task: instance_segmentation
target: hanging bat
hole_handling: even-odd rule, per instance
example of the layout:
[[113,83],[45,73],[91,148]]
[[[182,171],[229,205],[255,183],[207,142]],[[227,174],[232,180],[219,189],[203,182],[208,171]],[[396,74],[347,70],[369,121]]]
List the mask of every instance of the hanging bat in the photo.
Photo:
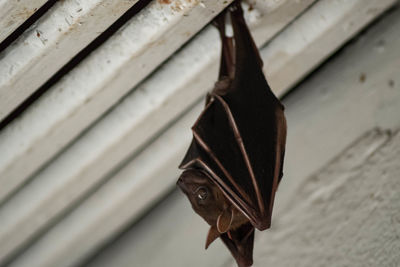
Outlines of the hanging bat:
[[254,229],[264,230],[270,227],[275,193],[283,174],[282,170],[285,150],[286,134],[286,123],[283,106],[270,89],[262,71],[262,61],[245,22],[242,9],[239,1],[235,1],[228,9],[233,29],[233,38],[225,36],[225,13],[217,17],[214,21],[219,31],[222,42],[222,53],[220,65],[219,78],[213,90],[206,96],[206,106],[192,128],[193,140],[180,166],[184,171],[178,180],[177,185],[189,199],[195,212],[199,214],[211,227],[206,238],[206,249],[218,236],[228,248],[240,267],[251,266],[253,262]]

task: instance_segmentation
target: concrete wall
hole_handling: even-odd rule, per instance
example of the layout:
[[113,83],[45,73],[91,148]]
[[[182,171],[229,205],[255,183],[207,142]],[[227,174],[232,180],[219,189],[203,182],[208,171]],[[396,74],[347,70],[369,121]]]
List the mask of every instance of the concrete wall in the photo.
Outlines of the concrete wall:
[[[398,131],[400,124],[400,39],[399,35],[400,23],[400,10],[396,9],[375,24],[298,87],[296,91],[287,98],[289,134],[287,151],[288,155],[286,163],[284,180],[278,194],[272,229],[259,234],[255,245],[255,266],[400,266],[400,135]],[[371,130],[376,127],[381,130]]]
[[320,171],[304,180],[291,198],[293,206],[281,215],[274,225],[274,229],[266,234],[262,233],[256,243],[256,266],[372,266],[400,266],[400,166],[399,162],[400,150],[400,132],[391,133],[387,131],[374,130],[363,136]]

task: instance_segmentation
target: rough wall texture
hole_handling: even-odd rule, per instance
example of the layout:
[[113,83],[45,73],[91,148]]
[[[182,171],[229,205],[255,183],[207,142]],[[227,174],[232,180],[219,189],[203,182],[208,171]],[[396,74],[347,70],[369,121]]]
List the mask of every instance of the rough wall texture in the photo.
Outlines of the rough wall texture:
[[374,266],[400,266],[400,166],[399,162],[400,152],[400,134],[373,130],[362,137],[343,153],[315,175],[309,177],[298,191],[294,201],[301,204],[295,206],[280,220],[279,227],[283,231],[275,231],[257,241],[258,253],[258,262],[263,262],[267,266]]
[[256,233],[254,266],[294,267],[347,266],[400,266],[400,135],[398,131],[400,124],[400,38],[398,34],[400,25],[400,9],[398,8],[387,14],[316,72],[285,100],[289,127],[285,175],[277,194],[272,227],[269,231]]

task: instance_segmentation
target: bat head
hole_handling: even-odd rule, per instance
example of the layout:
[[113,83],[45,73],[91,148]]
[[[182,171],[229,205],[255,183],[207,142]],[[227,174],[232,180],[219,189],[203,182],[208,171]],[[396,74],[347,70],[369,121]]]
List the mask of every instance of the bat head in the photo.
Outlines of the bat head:
[[203,171],[191,169],[183,172],[178,180],[177,185],[185,194],[188,198],[194,211],[202,217],[211,227],[206,240],[206,248],[217,238],[222,234],[236,229],[249,222],[247,218],[231,204],[231,202],[226,198],[222,192]]
[[211,226],[206,239],[206,249],[215,240],[220,237],[225,244],[229,249],[236,260],[239,266],[252,266],[252,256],[254,236],[254,228],[246,217],[233,206],[214,182],[208,176],[204,171],[194,169],[190,169],[183,172],[177,182],[178,186],[188,198],[194,211],[198,214]]
[[196,170],[185,170],[182,174],[178,180],[177,185],[184,193],[188,198],[192,206],[193,210],[203,218],[208,224],[212,226],[217,224],[218,217],[227,209],[229,205],[227,200],[224,196],[222,192],[202,171]]

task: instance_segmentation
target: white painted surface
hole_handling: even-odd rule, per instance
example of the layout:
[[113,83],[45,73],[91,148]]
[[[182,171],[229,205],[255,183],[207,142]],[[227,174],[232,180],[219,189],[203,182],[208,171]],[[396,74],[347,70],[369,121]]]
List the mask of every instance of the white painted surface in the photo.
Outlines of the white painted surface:
[[4,152],[0,160],[0,183],[4,186],[0,187],[0,202],[12,192],[41,166],[108,109],[186,41],[195,33],[227,4],[217,3],[210,1],[205,9],[195,1],[182,4],[177,12],[174,4],[166,5],[154,1],[128,23],[110,39],[68,74],[47,93],[37,101],[19,118],[11,124],[0,133],[0,150]]
[[385,132],[370,132],[320,171],[302,182],[302,186],[298,189],[292,199],[293,203],[298,203],[280,217],[274,231],[266,234],[256,242],[257,263],[261,263],[265,266],[357,266],[361,267],[370,266],[400,266],[400,185],[399,181],[400,169],[399,159],[400,155],[400,131],[391,137]]
[[43,84],[76,54],[93,40],[123,14],[127,10],[137,2],[137,0],[66,0],[59,1],[9,47],[1,53],[0,76],[0,121],[6,116]]
[[[307,177],[325,165],[347,147],[356,139],[374,127],[385,129],[396,129],[400,127],[400,117],[398,116],[400,105],[400,78],[398,74],[400,70],[400,39],[397,33],[400,26],[400,10],[398,8],[370,30],[329,62],[329,67],[324,68],[310,79],[298,86],[298,93],[294,92],[284,101],[296,111],[296,115],[288,111],[288,121],[296,134],[287,139],[287,152],[292,155],[285,162],[285,176],[288,183],[283,183],[280,189],[283,195],[295,195],[296,189],[302,182],[301,177]],[[290,198],[283,198],[277,202],[283,212],[292,205]],[[300,164],[295,161],[299,159],[308,159],[306,164]],[[360,81],[364,73],[365,81]]]
[[46,267],[53,267],[74,266],[87,256],[111,237],[118,233],[130,221],[136,218],[141,214],[152,204],[172,188],[179,174],[179,170],[176,168],[192,137],[190,131],[182,131],[182,129],[189,129],[205,104],[201,103],[193,109],[174,125],[153,142],[149,146],[115,174],[112,179],[95,192],[76,209],[58,224],[50,230],[30,249],[9,266]]
[[265,62],[272,62],[269,64],[265,64],[264,70],[270,81],[270,85],[278,93],[283,94],[310,72],[340,47],[340,45],[348,40],[362,29],[382,12],[398,1],[396,0],[384,0],[380,1],[370,0],[326,0],[316,2],[307,12],[300,17],[289,27],[281,33],[261,51],[261,55]]
[[6,38],[19,26],[27,19],[39,9],[47,0],[19,0],[21,1],[13,0],[0,0],[0,43]]
[[[375,182],[381,182],[375,177],[380,177],[379,170],[385,169],[387,165],[379,167],[381,158],[374,164],[376,170],[358,172],[361,167],[353,169],[357,165],[369,165],[368,156],[373,151],[379,151],[385,137],[376,139],[364,139],[365,148],[346,160],[341,169],[344,178],[349,174],[361,174],[348,189],[343,183],[347,178],[332,180],[327,176],[316,184],[311,175],[330,162],[361,136],[372,128],[395,129],[400,128],[400,79],[398,74],[400,70],[400,37],[396,33],[400,26],[400,9],[383,19],[327,63],[285,99],[286,113],[289,125],[287,151],[283,180],[278,191],[274,211],[272,228],[264,232],[256,232],[255,266],[297,266],[294,259],[298,259],[304,266],[324,266],[320,260],[327,256],[338,259],[338,266],[396,266],[395,261],[398,257],[398,243],[392,227],[398,228],[398,222],[388,221],[388,217],[397,219],[399,209],[398,188],[398,155],[388,154],[381,159],[388,157],[392,170],[397,169],[394,175],[387,175],[376,199],[367,199],[365,208],[355,212],[352,206],[343,208],[343,202],[335,203],[335,193],[338,188],[347,201],[353,201],[362,206],[371,191],[376,192]],[[94,267],[113,266],[117,267],[140,266],[234,266],[226,248],[218,240],[205,252],[204,247],[207,225],[191,208],[186,198],[179,191],[165,199],[148,215],[132,227],[85,266]],[[318,230],[322,223],[328,227],[338,223],[344,228],[333,228],[332,233],[338,234],[338,240],[329,232],[330,241],[325,247],[333,249],[326,254],[313,252],[318,250],[314,243],[323,246],[324,236],[311,237],[313,233],[320,234]],[[383,253],[367,261],[344,262],[353,259],[352,253],[359,253],[367,259],[370,254],[364,252],[381,244]],[[335,219],[324,213],[325,219],[320,219],[320,210],[325,207],[342,215]],[[371,207],[382,212],[391,210],[390,214],[374,213],[373,220],[366,219]],[[309,204],[312,193],[317,200],[315,204],[322,203],[315,212]],[[307,223],[297,224],[298,219],[308,223],[314,222],[319,225],[309,229]],[[287,254],[285,248],[294,251],[298,247],[302,253]],[[342,245],[349,251],[347,255],[331,253],[343,253]],[[360,76],[364,72],[367,80],[360,82]],[[384,202],[379,202],[379,198],[387,192]],[[356,246],[356,236],[364,242]],[[347,237],[354,248],[345,245]],[[397,136],[396,153],[399,153],[399,141]],[[323,199],[323,193],[326,189],[328,200]],[[390,150],[395,145],[387,145],[384,149]],[[305,194],[304,190],[309,189],[308,185],[315,186]],[[315,265],[310,259],[318,257]],[[360,192],[353,198],[352,191]],[[348,169],[357,170],[344,174]],[[383,227],[379,230],[379,218]],[[308,235],[302,235],[301,231],[307,231]],[[355,229],[361,222],[364,226]],[[369,181],[364,183],[361,177]],[[375,243],[375,237],[381,241]]]

